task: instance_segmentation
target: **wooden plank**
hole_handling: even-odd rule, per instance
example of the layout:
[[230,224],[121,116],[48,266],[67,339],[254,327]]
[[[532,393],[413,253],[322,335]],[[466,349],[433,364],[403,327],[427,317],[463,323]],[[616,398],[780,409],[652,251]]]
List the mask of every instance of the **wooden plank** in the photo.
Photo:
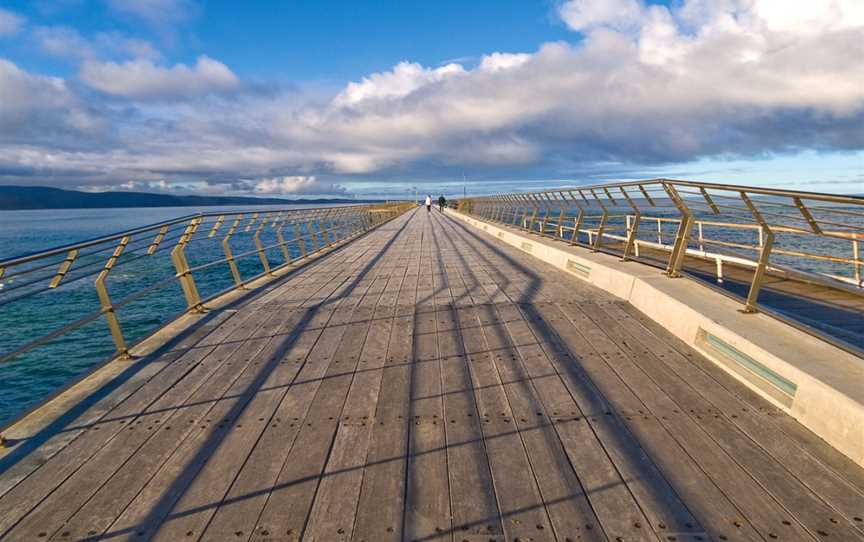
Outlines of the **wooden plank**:
[[409,406],[413,341],[414,301],[416,295],[417,281],[416,269],[409,262],[397,297],[396,316],[393,322],[385,364],[383,368],[373,430],[358,503],[353,539],[360,541],[394,541],[403,540],[406,472],[406,462],[408,443]]
[[[353,533],[358,498],[363,478],[363,469],[366,462],[378,393],[391,330],[394,307],[386,308],[379,305],[372,315],[367,334],[343,409],[341,419],[323,478],[320,484],[304,536],[304,540],[350,540]],[[390,279],[385,277],[383,281],[378,279],[367,295],[367,299],[379,301]]]
[[454,539],[485,541],[504,535],[486,452],[466,356],[457,318],[448,298],[441,297],[436,313],[438,345],[441,357],[442,385],[447,448],[447,456]]
[[[256,439],[249,434],[259,434],[268,423],[268,417],[257,415],[256,409],[248,404],[260,395],[255,392],[263,387],[268,390],[262,396],[269,402],[274,400],[273,395],[285,389],[272,381],[273,374],[289,377],[299,371],[322,332],[324,325],[335,313],[330,310],[316,310],[308,306],[303,313],[302,323],[289,333],[268,344],[267,349],[258,356],[260,362],[254,371],[233,386],[230,395],[235,399],[220,406],[219,423],[207,427],[183,444],[112,526],[112,532],[127,534],[141,532],[146,534],[156,531],[169,514],[176,518],[175,525],[188,520],[189,525],[182,535],[190,531],[200,533],[203,527],[199,520],[209,517],[215,507],[210,493],[218,493],[218,489],[202,487],[215,478],[218,483],[230,483],[233,478],[232,469],[236,472],[243,464],[241,459],[235,466],[231,464],[231,454],[242,452],[242,446],[226,446],[224,441],[231,439],[254,443]],[[196,511],[188,514],[171,512],[183,496],[187,499],[186,505]],[[199,476],[206,465],[211,474],[204,477]],[[213,459],[218,453],[225,470]],[[188,492],[193,483],[198,487],[195,493]],[[196,500],[205,504],[195,509]],[[327,282],[320,287],[334,289]],[[226,479],[223,474],[228,473],[230,477]],[[245,427],[248,433],[241,431]]]
[[[181,402],[195,391],[199,382],[188,375],[195,375],[202,365],[219,364],[236,349],[236,345],[219,346],[222,340],[231,339],[232,333],[248,318],[256,316],[251,314],[234,319],[232,326],[224,326],[202,341],[201,356],[181,360],[186,366],[180,365],[171,368],[172,374],[182,370],[180,376],[171,376],[166,383],[171,386],[164,393],[158,385],[167,385],[162,380],[169,376],[169,371],[164,371],[147,385],[154,384],[157,402],[147,407],[143,415],[139,417],[134,413],[130,416],[121,417],[119,421],[147,428],[166,424],[160,419],[166,416],[164,410],[172,408],[176,401]],[[98,458],[87,464],[91,470],[81,470],[76,473],[76,479],[70,480],[64,492],[53,493],[51,499],[63,505],[54,507],[56,514],[62,515],[64,511],[82,502],[93,491],[86,488],[95,488],[113,472],[111,465],[123,461],[147,433],[140,431],[136,434],[123,431],[120,440],[115,439],[99,449],[99,453],[108,460]],[[28,521],[41,531],[52,522],[37,515]],[[254,330],[254,326],[246,326],[246,336]],[[187,387],[184,381],[193,381],[193,386]],[[130,402],[126,405],[127,409],[137,403]],[[66,517],[59,517],[60,521]]]
[[[286,540],[297,540],[301,539],[330,454],[339,424],[339,419],[368,328],[368,313],[366,309],[358,309],[356,320],[348,326],[324,378],[309,409],[304,423],[290,452],[282,455],[283,465],[255,527],[255,539],[266,540],[279,535]],[[348,528],[346,523],[341,522],[333,528],[335,538],[335,531]],[[213,532],[213,540],[223,539],[218,532]]]
[[[778,416],[765,416],[750,408],[711,379],[692,362],[667,346],[665,342],[652,334],[616,305],[603,305],[600,312],[592,313],[592,318],[619,337],[628,334],[628,342],[617,341],[627,347],[634,359],[652,379],[662,378],[665,383],[664,389],[673,394],[676,401],[684,411],[693,412],[700,408],[699,402],[710,401],[715,411],[724,414],[724,420],[733,424],[766,451],[772,458],[771,462],[780,464],[812,491],[851,522],[864,507],[864,494],[821,463],[779,430],[773,422]],[[711,363],[706,360],[699,360],[703,363]],[[693,397],[694,392],[699,399]]]
[[[682,501],[691,507],[701,502],[677,496],[697,496],[706,503],[699,523],[716,526],[715,532],[725,533],[738,520],[737,511],[723,496],[686,453],[661,433],[647,432],[636,426],[634,434],[620,422],[634,417],[625,413],[623,420],[613,415],[615,410],[638,414],[638,403],[634,404],[632,396],[616,397],[611,405],[593,382],[591,375],[582,364],[593,364],[599,356],[551,304],[539,303],[529,307],[520,305],[531,328],[546,341],[542,345],[547,357],[574,398],[585,421],[597,437],[645,514],[655,532],[682,537],[687,533],[698,534],[701,530]],[[649,458],[645,446],[663,451]],[[615,517],[615,505],[604,509],[606,514]],[[617,529],[627,529],[633,526],[632,522],[617,525]],[[600,379],[614,378],[608,372],[600,371]],[[759,539],[751,528],[750,539]],[[675,468],[659,470],[665,465],[673,465]],[[622,404],[614,404],[620,397]]]
[[[760,426],[767,425],[770,432],[776,427],[798,445],[788,447],[781,454],[796,453],[800,448],[802,456],[798,459],[811,464],[815,460],[833,471],[835,475],[845,479],[847,484],[864,489],[864,470],[789,416],[768,404],[751,390],[726,374],[723,370],[688,347],[631,306],[615,304],[607,309],[622,319],[622,324],[632,333],[637,334],[643,345],[676,371],[678,371],[713,403],[738,404],[742,412],[736,414],[741,421],[742,428],[748,420],[757,419]],[[831,480],[833,476],[827,475],[824,480]],[[626,314],[631,320],[622,318]],[[778,452],[772,449],[772,454]]]
[[[533,333],[523,321],[504,317],[513,347],[496,357],[502,377],[510,383],[505,385],[519,430],[525,442],[546,509],[558,539],[598,540],[603,538],[602,531],[606,532],[610,539],[624,535],[630,540],[635,523],[650,529],[619,476],[606,459],[595,436],[572,423],[581,413],[557,375],[546,362],[545,355],[536,343]],[[604,530],[599,529],[595,510],[599,513],[606,511],[606,497],[611,495],[617,506],[614,514],[604,518]],[[592,478],[594,501],[588,502],[588,492],[579,480],[581,476]],[[513,305],[497,305],[500,318],[502,310],[512,309]],[[613,529],[612,522],[626,523],[624,528]],[[575,447],[573,438],[578,435],[583,437]],[[597,476],[602,474],[610,475],[599,482]],[[636,539],[643,533],[637,530]]]
[[[534,400],[534,389],[518,389],[539,386],[547,392],[543,400],[553,401],[551,411],[558,416],[557,408],[575,408],[571,398],[553,370],[551,374],[554,381],[543,380],[542,375],[525,373],[515,374],[521,370],[507,360],[521,357],[525,350],[516,348],[508,357],[507,352],[495,357],[502,360],[510,395],[511,407],[515,402],[514,419],[525,443],[531,463],[537,478],[543,501],[558,539],[604,540],[604,537],[582,487],[571,466],[555,431],[545,416],[536,416],[537,411],[546,414],[544,405]],[[515,334],[509,323],[517,318],[521,320],[521,314],[510,312],[511,318],[501,318],[501,313],[513,305],[498,305],[497,310],[499,319],[505,321],[511,341],[517,345],[534,342],[530,330],[524,329],[530,337]],[[558,382],[560,395],[554,396],[549,388]],[[467,290],[460,275],[459,283]],[[457,253],[454,246],[452,253]]]
[[428,270],[428,259],[426,265],[421,267],[421,274],[418,282],[411,370],[411,377],[409,445],[405,510],[405,537],[411,540],[423,539],[436,540],[450,539],[451,522],[450,517],[450,494],[448,480],[446,446],[441,393],[441,373],[436,331],[435,294],[433,279]]
[[[332,438],[331,426],[335,426],[344,397],[350,378],[339,366],[340,361],[350,372],[357,359],[355,348],[364,341],[369,317],[357,307],[369,282],[342,282],[322,304],[332,301],[335,308],[309,353],[305,364],[318,366],[324,375],[293,448],[285,447],[269,434],[280,429],[269,422],[282,405],[300,370],[296,365],[280,363],[282,355],[270,362],[272,369],[240,417],[238,425],[208,461],[172,512],[180,517],[162,524],[155,539],[174,540],[190,531],[202,532],[216,511],[214,505],[202,510],[202,503],[212,502],[213,497],[235,503],[251,492],[273,482],[273,474],[279,474],[274,486],[281,489],[294,480],[282,465],[288,462],[289,450],[301,449],[311,428],[324,434],[314,440],[318,446],[304,450],[307,466],[312,470],[322,456],[325,462]],[[287,491],[298,491],[298,498],[290,504],[301,517],[286,514],[272,519],[270,503],[278,501],[279,491],[272,491],[261,515],[262,529],[283,532],[283,520],[300,535],[321,473],[318,469],[314,479],[293,486]],[[256,526],[249,514],[240,513],[243,507],[230,506],[225,508],[222,519],[205,534],[207,539],[222,539],[237,532],[248,533]],[[297,404],[290,402],[284,412],[286,418],[303,409],[302,399]]]
[[[667,484],[627,430],[607,419],[611,410],[603,396],[592,383],[591,376],[579,367],[583,363],[597,359],[599,355],[585,342],[561,313],[547,304],[540,303],[535,306],[539,312],[527,318],[536,334],[544,339],[543,347],[564,382],[582,408],[590,417],[584,418],[598,435],[632,489],[646,505],[656,500],[658,495],[667,495],[669,491]],[[719,512],[719,520],[727,521],[726,525],[731,527],[735,516],[734,509],[711,483],[706,480],[704,475],[680,449],[673,445],[672,459],[686,459],[673,474],[681,473],[684,480],[699,482],[689,486],[697,490],[694,494],[706,497],[720,496],[711,510]],[[612,389],[624,391],[625,396],[616,395],[618,409],[637,413],[642,405],[626,394],[627,389],[619,385]],[[652,526],[659,531],[669,532],[675,525],[668,521],[668,514],[653,513]],[[559,331],[568,339],[569,351],[554,346]],[[613,502],[605,507],[605,515],[613,517],[620,512],[620,506]],[[607,371],[600,374],[608,382],[618,380],[613,373]],[[655,436],[654,440],[658,445],[668,447],[668,438],[659,441]],[[574,467],[586,461],[591,464],[591,458],[582,458],[574,462]],[[586,472],[586,479],[597,472],[595,467]],[[568,295],[559,295],[558,299],[567,301]],[[752,539],[759,538],[751,529]],[[584,454],[584,447],[574,449]],[[669,458],[670,454],[664,453],[662,458]],[[747,525],[742,523],[746,535]],[[702,476],[687,476],[692,473]],[[529,308],[536,305],[522,305]],[[668,497],[659,502],[668,501]],[[687,526],[681,521],[681,527]],[[648,505],[649,514],[652,507]]]
[[[804,539],[808,536],[795,521],[757,484],[729,456],[718,451],[713,441],[660,390],[635,367],[627,355],[618,347],[573,304],[560,307],[571,318],[578,329],[600,353],[602,359],[618,376],[645,404],[641,417],[632,415],[630,420],[625,419],[628,426],[636,430],[649,412],[655,415],[673,438],[691,455],[712,480],[730,499],[762,536],[767,537],[771,535]],[[703,509],[712,503],[703,503]]]
[[[140,417],[128,432],[129,437],[122,444],[116,439],[102,451],[108,455],[129,459],[114,473],[105,473],[106,461],[95,458],[77,473],[81,476],[67,481],[71,491],[78,495],[86,490],[92,480],[110,476],[98,490],[54,535],[59,539],[76,539],[103,533],[114,521],[179,445],[202,424],[208,424],[214,406],[221,400],[232,384],[245,371],[250,370],[250,361],[283,327],[292,325],[293,313],[277,314],[252,314],[238,333],[234,333],[201,364],[188,374],[188,385],[178,385],[169,390],[157,404],[154,414]],[[56,514],[69,507],[69,499],[65,497],[63,506],[52,506]],[[36,522],[42,526],[53,523],[40,517]],[[139,446],[134,447],[142,437],[148,439]],[[193,393],[183,400],[181,393]]]
[[[468,356],[475,396],[482,417],[481,424],[505,534],[510,539],[520,538],[539,540],[553,539],[554,535],[523,443],[513,419],[513,415],[493,359],[494,354],[489,339],[495,331],[486,332],[486,326],[481,326],[478,332],[463,335]],[[489,305],[470,309],[479,323],[483,321],[483,315],[489,315]]]

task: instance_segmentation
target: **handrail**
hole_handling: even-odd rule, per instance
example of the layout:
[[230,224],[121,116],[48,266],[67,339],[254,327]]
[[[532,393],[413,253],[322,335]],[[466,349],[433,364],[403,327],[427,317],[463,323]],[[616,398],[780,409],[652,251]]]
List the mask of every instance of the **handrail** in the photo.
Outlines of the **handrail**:
[[[742,312],[757,312],[759,294],[766,275],[791,274],[864,296],[864,262],[860,245],[864,240],[864,197],[662,178],[635,181],[585,185],[549,190],[473,197],[459,200],[457,208],[486,220],[517,226],[531,233],[560,239],[572,244],[619,255],[623,259],[646,259],[646,249],[666,255],[664,263],[668,277],[678,277],[688,258],[715,260],[717,282],[723,282],[723,264],[746,268],[751,273],[748,295]],[[712,246],[712,252],[705,252],[705,245]]]
[[[13,314],[29,302],[29,307],[43,299],[52,320],[59,320],[53,329],[31,336],[18,336],[8,328],[0,339],[0,363],[15,359],[50,342],[63,338],[104,316],[111,334],[116,356],[125,357],[131,349],[118,310],[173,284],[179,284],[184,294],[186,311],[205,311],[207,303],[217,296],[234,289],[244,289],[253,280],[270,275],[311,255],[354,237],[405,212],[414,204],[396,202],[384,204],[264,210],[196,213],[49,249],[0,260],[0,313]],[[81,299],[81,280],[98,275],[94,283],[92,303],[99,308],[80,315],[71,304]],[[209,290],[225,282],[217,276],[219,267],[230,269],[234,282],[210,295],[203,295],[199,289]],[[118,300],[112,300],[111,288],[118,294]],[[241,248],[235,255],[231,244]]]

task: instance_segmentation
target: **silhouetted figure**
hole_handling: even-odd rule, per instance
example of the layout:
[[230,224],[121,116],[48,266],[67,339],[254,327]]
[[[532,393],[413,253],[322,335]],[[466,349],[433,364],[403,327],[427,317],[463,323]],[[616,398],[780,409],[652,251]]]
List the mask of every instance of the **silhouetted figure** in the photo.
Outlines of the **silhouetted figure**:
[[440,195],[438,199],[439,211],[443,213],[446,205],[446,199],[443,195]]
[[427,194],[425,201],[425,205],[428,213],[431,209],[432,201],[431,197],[432,196]]

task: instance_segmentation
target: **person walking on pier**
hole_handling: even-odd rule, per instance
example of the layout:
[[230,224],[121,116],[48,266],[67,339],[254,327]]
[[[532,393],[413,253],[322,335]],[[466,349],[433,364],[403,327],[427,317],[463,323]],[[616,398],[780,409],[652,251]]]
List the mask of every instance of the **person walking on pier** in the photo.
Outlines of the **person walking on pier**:
[[425,201],[425,205],[427,210],[428,213],[431,209],[432,202],[431,195],[427,194]]
[[443,195],[440,195],[438,199],[439,211],[444,214],[444,209],[446,205],[446,199]]

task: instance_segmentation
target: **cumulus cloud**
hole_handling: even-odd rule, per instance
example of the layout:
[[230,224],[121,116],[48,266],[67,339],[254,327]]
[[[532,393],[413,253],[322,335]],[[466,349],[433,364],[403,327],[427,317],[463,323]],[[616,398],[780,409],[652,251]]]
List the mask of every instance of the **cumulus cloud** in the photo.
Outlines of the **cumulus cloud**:
[[[0,65],[0,90],[16,84],[14,95],[30,105],[14,107],[21,129],[2,133],[8,143],[0,146],[0,181],[49,167],[55,176],[98,184],[165,181],[170,184],[200,180],[261,193],[336,193],[345,178],[390,179],[472,176],[565,176],[577,171],[621,171],[633,163],[647,169],[711,157],[752,157],[810,149],[821,151],[864,151],[864,6],[856,0],[812,0],[801,5],[775,0],[685,0],[671,8],[632,0],[614,0],[615,11],[606,0],[573,0],[560,5],[561,20],[580,35],[574,42],[546,43],[533,52],[489,52],[473,67],[454,62],[435,68],[407,61],[349,83],[331,97],[302,103],[294,93],[250,93],[226,65],[204,56],[194,65],[167,65],[146,59],[108,62],[88,58],[79,75],[85,90],[74,82],[38,76]],[[33,142],[35,131],[24,137],[24,125],[38,126],[40,134],[76,130],[76,148]],[[27,101],[28,94],[48,93],[46,99]],[[0,93],[0,115],[9,107]]]
[[160,66],[147,59],[137,59],[120,63],[87,61],[83,64],[80,74],[81,80],[91,87],[104,93],[131,98],[150,99],[189,97],[235,89],[239,84],[239,80],[225,64],[205,56],[200,56],[194,66],[179,64],[169,67]]
[[332,183],[323,182],[314,176],[284,176],[261,179],[254,182],[253,192],[262,195],[326,195],[345,194],[347,191],[345,187]]
[[135,18],[152,25],[158,25],[175,24],[191,18],[197,11],[197,4],[192,0],[105,0],[110,9],[119,14]]
[[22,70],[10,61],[0,58],[0,132],[0,143],[40,143],[60,147],[67,146],[71,139],[95,137],[101,126],[101,119],[85,106],[69,89],[65,81],[61,78],[32,75]]
[[350,149],[342,149],[330,162],[337,171],[367,172],[413,162],[508,166],[541,162],[593,161],[648,162],[681,161],[716,155],[753,155],[802,149],[860,149],[864,143],[864,39],[863,4],[844,0],[820,0],[801,8],[772,0],[714,2],[690,0],[672,9],[633,0],[574,0],[561,5],[561,18],[585,37],[579,45],[548,43],[532,54],[489,54],[472,71],[461,68],[433,69],[406,62],[348,85],[326,112],[308,115],[288,129],[327,135],[338,141],[359,141]]
[[334,103],[340,106],[354,105],[367,100],[387,98],[392,99],[406,96],[422,87],[466,72],[460,64],[451,63],[435,69],[425,68],[418,63],[401,62],[390,71],[371,74],[358,83],[352,82],[335,98]]
[[23,17],[3,8],[0,8],[0,37],[16,35],[23,26],[26,20]]
[[644,7],[639,0],[570,0],[560,6],[559,13],[563,21],[572,29],[581,31],[591,29],[600,26],[606,26],[621,29],[630,29],[638,27],[644,15]]
[[162,57],[159,52],[149,41],[129,37],[117,32],[99,32],[91,39],[86,38],[73,28],[62,26],[36,27],[33,32],[33,38],[40,49],[53,56],[80,59],[123,58],[149,59],[154,60]]
[[531,60],[532,55],[524,53],[517,54],[496,52],[482,57],[479,67],[481,71],[493,72],[516,68]]

